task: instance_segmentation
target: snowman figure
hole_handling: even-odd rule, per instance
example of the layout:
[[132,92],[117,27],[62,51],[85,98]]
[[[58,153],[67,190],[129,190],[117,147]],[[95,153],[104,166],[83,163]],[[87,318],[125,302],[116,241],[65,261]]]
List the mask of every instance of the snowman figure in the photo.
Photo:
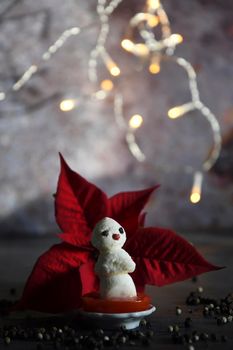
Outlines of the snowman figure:
[[122,248],[126,240],[126,234],[124,229],[121,225],[111,218],[106,217],[98,222],[94,229],[91,242],[99,251],[99,256],[95,267],[95,271],[100,280],[100,294],[101,298],[109,299],[114,298],[132,298],[137,296],[135,285],[130,275],[128,274],[134,271],[136,266],[129,254]]

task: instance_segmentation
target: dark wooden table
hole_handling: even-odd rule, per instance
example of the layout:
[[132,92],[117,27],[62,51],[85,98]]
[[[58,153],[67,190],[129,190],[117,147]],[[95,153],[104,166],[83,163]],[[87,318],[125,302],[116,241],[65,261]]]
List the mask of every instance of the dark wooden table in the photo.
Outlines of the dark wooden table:
[[[162,349],[189,349],[189,344],[174,344],[168,329],[168,325],[179,325],[181,334],[190,333],[197,330],[198,334],[203,333],[216,334],[219,341],[200,341],[192,346],[196,349],[233,349],[233,322],[229,322],[223,325],[217,325],[215,317],[203,317],[203,305],[189,307],[185,302],[187,297],[191,291],[196,291],[200,285],[204,290],[201,296],[212,298],[221,299],[233,292],[233,237],[229,234],[212,235],[211,233],[198,233],[190,235],[186,235],[187,239],[195,244],[201,253],[211,262],[223,266],[227,266],[224,270],[208,273],[200,276],[195,283],[190,280],[159,288],[153,287],[148,287],[148,293],[152,296],[154,304],[157,308],[156,312],[150,317],[151,324],[155,334],[151,340],[151,344],[146,348],[159,350]],[[38,238],[4,239],[0,240],[0,299],[5,298],[19,298],[25,281],[30,272],[35,261],[39,255],[50,247],[58,239],[49,237]],[[53,322],[68,322],[63,316],[54,317],[46,315],[31,314],[30,322],[34,324],[38,323],[40,326],[44,323]],[[0,328],[7,324],[16,324],[24,322],[25,314],[19,313],[0,318]],[[36,341],[28,341],[18,340],[13,342],[9,345],[11,349],[35,349],[40,348]],[[139,348],[144,347],[137,342],[136,346],[127,344],[119,347],[123,349],[130,348]],[[190,328],[184,328],[184,320],[188,317],[192,318],[192,324]],[[176,315],[176,306],[180,306],[182,310],[182,315]],[[10,295],[10,288],[16,288],[16,295]],[[6,346],[1,338],[0,343],[0,348],[5,349]],[[221,336],[227,336],[227,342],[221,340]],[[51,345],[47,344],[45,348],[52,349]]]

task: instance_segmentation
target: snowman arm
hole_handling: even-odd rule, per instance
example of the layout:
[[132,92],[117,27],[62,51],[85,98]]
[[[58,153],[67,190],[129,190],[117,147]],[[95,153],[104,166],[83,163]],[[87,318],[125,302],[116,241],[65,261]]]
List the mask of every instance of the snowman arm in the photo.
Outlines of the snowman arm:
[[122,273],[130,273],[134,271],[136,266],[134,262],[130,256],[125,250],[121,249],[118,251],[113,253],[106,256],[102,256],[100,255],[95,266],[95,271],[97,275],[115,274]]
[[115,267],[113,261],[99,258],[97,261],[96,265],[95,263],[95,268],[94,270],[97,275],[104,275],[112,273],[116,272],[115,271]]
[[118,267],[120,264],[121,270],[125,271],[129,273],[133,272],[135,269],[136,265],[129,254],[124,250],[122,248],[120,252],[119,258]]

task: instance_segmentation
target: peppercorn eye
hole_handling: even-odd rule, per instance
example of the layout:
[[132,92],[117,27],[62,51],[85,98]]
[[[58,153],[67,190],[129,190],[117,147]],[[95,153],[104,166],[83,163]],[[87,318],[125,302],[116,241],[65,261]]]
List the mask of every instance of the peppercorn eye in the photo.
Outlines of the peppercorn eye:
[[101,235],[107,237],[108,235],[108,230],[105,230],[101,232]]
[[124,233],[124,229],[121,227],[120,226],[119,231],[122,235]]

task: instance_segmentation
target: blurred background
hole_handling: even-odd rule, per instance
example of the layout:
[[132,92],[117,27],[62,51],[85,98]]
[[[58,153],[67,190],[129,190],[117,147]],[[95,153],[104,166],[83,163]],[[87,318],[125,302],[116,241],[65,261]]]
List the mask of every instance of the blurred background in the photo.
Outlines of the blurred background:
[[[212,149],[213,137],[209,124],[198,112],[190,112],[183,118],[172,120],[167,117],[167,111],[172,107],[190,101],[187,76],[179,67],[171,62],[162,62],[159,74],[151,74],[143,62],[122,49],[121,42],[125,35],[130,18],[136,13],[142,11],[145,1],[124,0],[110,18],[110,33],[106,46],[123,73],[113,81],[125,96],[124,115],[127,121],[134,113],[143,116],[143,123],[135,134],[138,143],[147,157],[145,162],[138,162],[129,151],[125,139],[125,135],[114,119],[112,94],[103,99],[92,96],[99,88],[88,80],[88,62],[90,54],[96,43],[99,25],[95,1],[67,0],[42,0],[38,2],[30,0],[1,0],[0,8],[0,91],[9,91],[0,103],[0,236],[26,235],[37,236],[59,232],[55,221],[53,195],[55,191],[60,168],[58,152],[62,153],[72,169],[96,184],[110,195],[120,191],[141,189],[158,183],[162,185],[155,193],[148,206],[147,224],[172,228],[182,231],[230,231],[233,227],[233,64],[233,2],[216,0],[166,0],[162,2],[171,23],[172,31],[183,35],[183,43],[177,46],[175,55],[185,57],[195,68],[202,101],[214,112],[220,124],[223,143],[221,154],[214,167],[204,177],[201,201],[193,205],[189,198],[194,176],[186,169],[199,167]],[[76,26],[85,28],[79,36],[72,36],[51,59],[40,64],[37,73],[18,91],[10,91],[12,86],[32,64],[38,64],[42,55],[64,30]],[[59,104],[66,99],[75,99],[75,108],[64,112]],[[109,78],[109,72],[100,60],[98,67],[99,81]]]

